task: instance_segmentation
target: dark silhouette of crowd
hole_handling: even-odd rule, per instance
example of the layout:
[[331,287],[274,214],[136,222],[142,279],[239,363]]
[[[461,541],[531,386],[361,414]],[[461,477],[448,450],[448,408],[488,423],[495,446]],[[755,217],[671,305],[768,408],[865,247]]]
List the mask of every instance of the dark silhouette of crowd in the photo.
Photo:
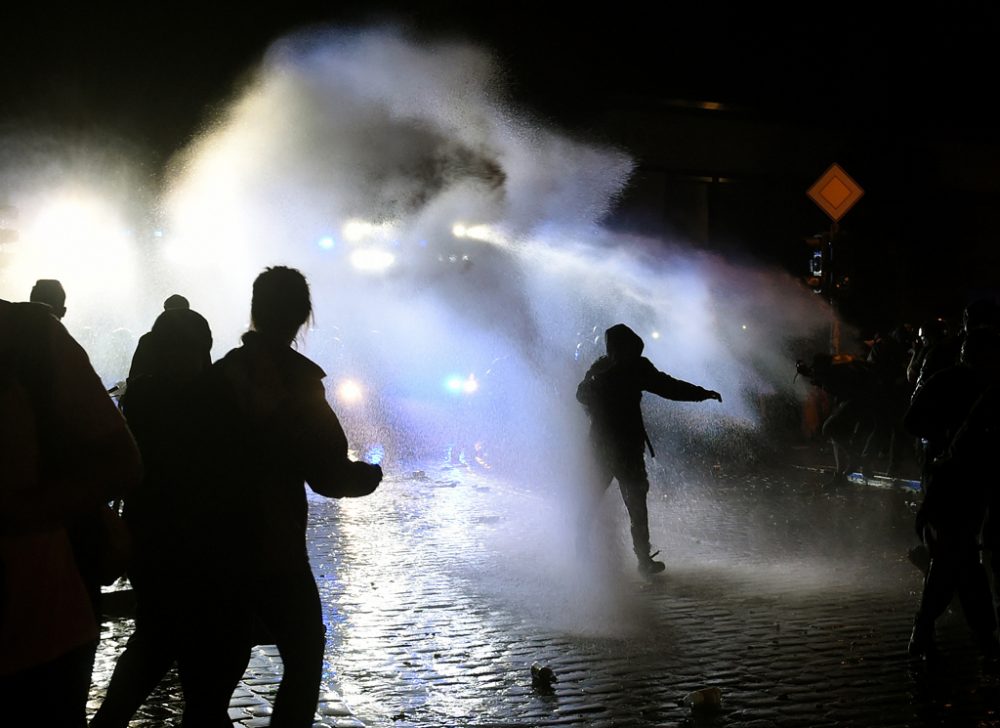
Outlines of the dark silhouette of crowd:
[[[105,390],[84,352],[59,322],[66,313],[66,293],[58,280],[39,280],[23,305],[0,300],[0,457],[5,473],[0,496],[0,692],[6,716],[31,726],[43,709],[49,726],[87,726],[86,705],[96,651],[103,587],[126,574],[135,599],[134,628],[117,662],[105,696],[90,725],[96,728],[125,728],[167,673],[175,668],[184,693],[183,726],[190,728],[229,726],[228,706],[255,644],[276,644],[283,668],[269,724],[278,728],[312,726],[319,695],[326,638],[321,602],[308,557],[306,484],[318,495],[334,498],[369,496],[382,481],[381,466],[349,459],[347,437],[326,397],[323,370],[292,347],[312,313],[309,285],[299,270],[278,266],[265,269],[252,283],[251,324],[240,345],[213,363],[211,324],[179,293],[168,297],[149,331],[138,340],[125,381]],[[581,527],[584,534],[601,495],[616,478],[629,515],[639,572],[652,576],[665,568],[651,551],[646,501],[649,485],[644,463],[645,451],[655,455],[639,409],[643,391],[678,401],[722,400],[720,393],[668,376],[643,356],[643,340],[623,323],[606,331],[607,354],[593,363],[576,392],[591,421],[592,482]],[[248,592],[243,585],[253,582],[266,585]]]
[[962,312],[961,325],[953,328],[945,318],[935,317],[922,324],[911,338],[905,325],[895,328],[889,335],[873,337],[867,358],[816,353],[811,364],[799,361],[796,369],[831,397],[831,410],[822,427],[822,436],[833,444],[834,472],[830,485],[843,486],[854,471],[863,478],[874,473],[876,462],[884,462],[883,476],[897,475],[900,459],[910,453],[919,473],[921,499],[914,525],[919,544],[910,555],[926,574],[908,648],[911,657],[927,659],[935,656],[934,624],[957,596],[970,629],[984,656],[991,662],[1000,662],[997,628],[1000,618],[1000,496],[986,474],[990,472],[988,457],[998,444],[996,418],[1000,403],[1000,304],[991,298],[972,301]]
[[[326,636],[321,601],[308,558],[306,486],[325,498],[365,497],[383,480],[381,467],[348,457],[348,438],[326,398],[323,370],[293,347],[313,311],[309,286],[301,271],[277,265],[264,270],[252,284],[251,325],[238,346],[213,363],[211,324],[182,295],[172,295],[136,347],[117,409],[80,346],[62,325],[67,294],[56,280],[38,280],[27,303],[0,302],[0,698],[17,725],[31,725],[43,705],[48,726],[87,726],[86,705],[98,640],[102,588],[126,573],[136,599],[135,625],[91,726],[124,728],[168,672],[175,667],[184,692],[184,727],[229,726],[228,705],[256,643],[275,644],[283,669],[269,724],[278,728],[311,726],[319,696]],[[901,325],[871,338],[866,357],[818,353],[795,368],[830,399],[821,435],[833,445],[833,487],[845,487],[853,473],[893,476],[909,456],[919,468],[923,497],[913,525],[928,563],[908,650],[916,658],[934,657],[934,624],[957,594],[975,640],[987,658],[1000,663],[996,585],[1000,585],[1000,558],[983,560],[1000,546],[1000,493],[985,476],[1000,427],[1000,304],[985,299],[968,305],[957,331],[936,317],[916,330]],[[656,456],[639,407],[643,392],[681,402],[723,401],[720,393],[667,375],[643,355],[644,341],[624,323],[605,331],[606,354],[592,363],[575,392],[590,421],[589,483],[579,523],[580,548],[587,549],[595,507],[615,479],[629,516],[633,548],[641,575],[653,576],[666,568],[651,547],[646,500],[649,486],[644,453]],[[267,585],[247,592],[250,581]]]
[[[228,726],[230,697],[248,665],[251,647],[263,639],[277,646],[284,668],[269,724],[278,727],[312,726],[319,695],[325,642],[322,608],[306,550],[307,505],[304,485],[329,498],[371,495],[383,478],[380,466],[348,459],[348,440],[325,395],[323,370],[291,347],[312,312],[309,285],[299,270],[278,266],[264,270],[253,283],[251,326],[240,345],[213,364],[211,327],[183,296],[173,295],[137,346],[118,410],[80,347],[62,325],[66,295],[59,281],[39,280],[28,303],[0,302],[0,551],[0,698],[13,725],[61,726],[87,726],[86,708],[99,632],[101,588],[127,572],[136,600],[135,626],[91,726],[125,726],[169,670],[176,666],[185,697],[183,724],[189,728]],[[241,587],[252,579],[267,584],[249,595]]]

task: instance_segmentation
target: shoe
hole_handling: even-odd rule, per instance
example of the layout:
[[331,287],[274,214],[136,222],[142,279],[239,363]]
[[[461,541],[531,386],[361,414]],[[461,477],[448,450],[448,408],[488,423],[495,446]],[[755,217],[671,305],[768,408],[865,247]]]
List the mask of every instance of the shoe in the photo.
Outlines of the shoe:
[[638,567],[639,572],[644,575],[650,575],[659,573],[665,570],[665,564],[652,558],[660,552],[655,552],[655,553],[644,558],[640,557]]

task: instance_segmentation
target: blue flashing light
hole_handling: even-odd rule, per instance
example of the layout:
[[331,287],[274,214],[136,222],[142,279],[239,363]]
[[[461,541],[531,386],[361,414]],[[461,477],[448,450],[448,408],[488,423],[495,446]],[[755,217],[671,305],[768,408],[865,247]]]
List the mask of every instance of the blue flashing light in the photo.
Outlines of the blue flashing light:
[[371,464],[379,465],[385,456],[385,450],[382,444],[376,444],[368,449],[363,458],[363,460]]
[[319,247],[325,250],[329,250],[333,248],[335,244],[333,237],[329,236],[323,236],[318,242]]
[[445,382],[445,388],[453,394],[461,394],[470,395],[478,391],[480,385],[473,373],[466,377],[462,377],[458,375],[452,375],[447,378]]

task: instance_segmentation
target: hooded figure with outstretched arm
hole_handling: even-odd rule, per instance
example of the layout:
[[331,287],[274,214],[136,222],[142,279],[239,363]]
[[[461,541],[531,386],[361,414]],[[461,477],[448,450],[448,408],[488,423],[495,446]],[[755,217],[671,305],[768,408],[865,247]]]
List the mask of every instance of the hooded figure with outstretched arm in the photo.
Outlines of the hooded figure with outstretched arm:
[[651,557],[646,498],[649,486],[644,460],[645,447],[649,446],[650,454],[654,455],[643,421],[640,405],[643,391],[648,392],[669,400],[697,402],[713,399],[722,402],[720,393],[672,377],[656,368],[650,360],[642,356],[644,341],[626,325],[618,324],[605,331],[606,355],[597,359],[577,387],[577,398],[583,405],[591,421],[590,438],[594,456],[594,502],[605,491],[613,479],[617,481],[630,518],[633,547],[639,562],[639,571],[645,574],[658,573],[666,567]]

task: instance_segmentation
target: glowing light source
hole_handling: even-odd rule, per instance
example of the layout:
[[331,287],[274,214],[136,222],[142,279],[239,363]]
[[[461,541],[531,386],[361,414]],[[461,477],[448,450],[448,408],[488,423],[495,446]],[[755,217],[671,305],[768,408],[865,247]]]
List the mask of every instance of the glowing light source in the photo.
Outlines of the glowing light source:
[[335,244],[333,237],[329,236],[324,236],[318,241],[318,245],[321,249],[328,250],[332,249]]
[[395,261],[395,256],[391,253],[387,251],[376,249],[359,249],[351,253],[350,261],[353,266],[360,271],[377,273],[382,272],[392,265]]
[[375,242],[385,242],[390,240],[395,232],[395,226],[390,223],[374,223],[357,219],[351,219],[344,223],[342,230],[342,237],[350,243]]
[[465,229],[465,236],[474,239],[489,242],[495,241],[500,238],[499,234],[486,225],[476,225]]
[[359,383],[354,380],[344,380],[338,385],[337,392],[337,396],[339,400],[347,404],[354,404],[360,401],[363,396],[363,391]]
[[365,462],[376,465],[380,464],[384,458],[385,452],[383,445],[379,444],[375,444],[367,450],[363,458]]
[[474,375],[475,374],[471,374],[464,378],[459,375],[453,375],[447,378],[445,382],[445,388],[450,392],[454,394],[472,394],[478,390],[479,384]]
[[471,225],[471,226],[460,223],[456,223],[452,228],[452,234],[457,238],[465,238],[487,242],[502,246],[509,246],[510,242],[501,232],[485,224]]
[[101,200],[81,192],[67,192],[53,197],[40,207],[21,229],[19,245],[27,262],[39,269],[44,268],[50,276],[59,278],[67,289],[76,291],[102,290],[107,281],[131,281],[134,274],[134,259],[132,247],[118,214]]
[[744,331],[748,329],[747,325],[745,324],[744,323],[741,327]]
[[658,339],[660,338],[660,334],[659,332],[654,330],[651,334],[652,339]]

